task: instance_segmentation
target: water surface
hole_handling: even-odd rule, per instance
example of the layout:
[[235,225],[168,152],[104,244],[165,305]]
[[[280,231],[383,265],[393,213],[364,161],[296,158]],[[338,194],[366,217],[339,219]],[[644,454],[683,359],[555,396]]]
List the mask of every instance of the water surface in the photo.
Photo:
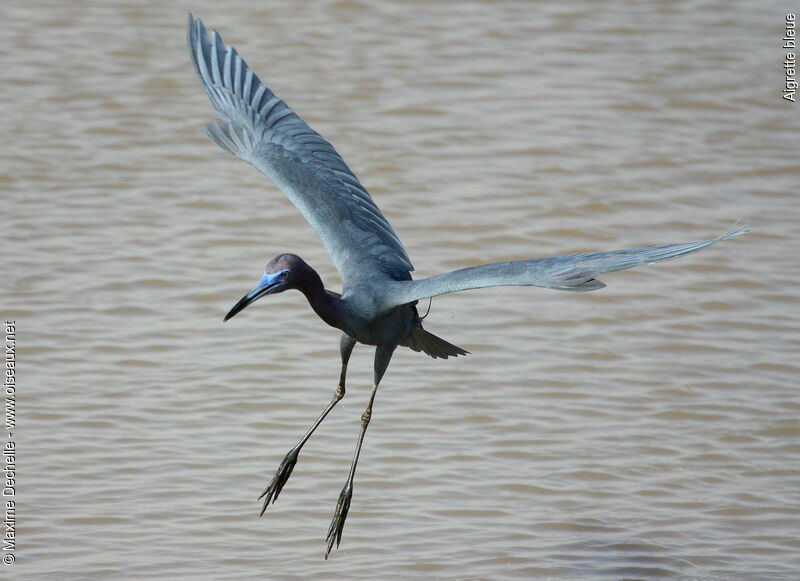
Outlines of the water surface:
[[[800,564],[799,231],[798,107],[783,100],[783,3],[668,1],[653,3],[402,2],[374,3],[355,1],[136,3],[129,2],[19,3],[5,6],[2,80],[3,315],[18,325],[18,550],[13,579],[707,579],[798,579]],[[314,233],[278,190],[251,168],[210,144],[200,126],[213,116],[184,49],[185,14],[190,10],[221,31],[267,83],[337,147],[398,231],[421,277],[477,263],[715,237],[739,217],[753,224],[753,233],[679,261],[606,276],[607,290],[576,295],[529,288],[495,289],[437,298],[425,325],[473,354],[445,362],[398,350],[378,394],[341,549],[323,562],[325,533],[347,471],[371,380],[371,347],[355,349],[347,396],[310,441],[278,503],[260,520],[256,498],[283,456],[330,399],[338,376],[338,332],[320,323],[297,292],[266,299],[223,326],[222,317],[276,253],[294,250],[319,270],[329,288],[340,289],[339,279]]]

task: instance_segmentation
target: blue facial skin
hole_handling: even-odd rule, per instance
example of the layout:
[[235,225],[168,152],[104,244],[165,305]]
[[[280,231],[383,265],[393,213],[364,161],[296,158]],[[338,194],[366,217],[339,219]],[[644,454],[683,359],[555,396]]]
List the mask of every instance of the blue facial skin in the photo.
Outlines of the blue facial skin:
[[261,295],[266,294],[271,294],[281,286],[282,286],[282,274],[286,270],[282,270],[275,273],[265,273],[254,288],[245,296],[252,301],[257,299],[253,298],[265,289],[269,289]]
[[284,290],[284,283],[283,274],[287,270],[282,270],[275,273],[265,273],[254,288],[237,302],[224,318],[224,321],[227,321],[253,302],[268,294],[273,294]]

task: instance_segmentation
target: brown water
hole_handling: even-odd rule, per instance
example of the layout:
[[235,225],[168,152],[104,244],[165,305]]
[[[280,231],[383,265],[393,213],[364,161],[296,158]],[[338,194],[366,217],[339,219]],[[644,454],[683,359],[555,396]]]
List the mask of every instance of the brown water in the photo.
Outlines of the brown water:
[[[19,369],[17,563],[0,569],[15,579],[800,579],[800,351],[798,106],[781,99],[785,3],[667,1],[650,3],[400,2],[25,2],[4,4],[0,114],[2,134],[3,317],[16,320]],[[402,237],[421,277],[475,263],[699,239],[717,235],[739,217],[753,224],[753,233],[679,261],[606,276],[607,290],[580,295],[528,288],[493,289],[435,299],[426,327],[474,353],[446,363],[399,350],[378,394],[341,549],[323,562],[324,536],[347,471],[370,384],[372,349],[359,346],[352,360],[348,395],[309,443],[278,503],[260,520],[256,498],[286,452],[331,398],[338,375],[338,332],[320,323],[297,292],[266,299],[223,326],[222,315],[257,279],[268,257],[295,250],[319,270],[330,289],[341,285],[318,239],[283,195],[257,172],[210,144],[200,128],[213,112],[195,77],[183,42],[189,9],[222,32],[270,86],[338,147]]]

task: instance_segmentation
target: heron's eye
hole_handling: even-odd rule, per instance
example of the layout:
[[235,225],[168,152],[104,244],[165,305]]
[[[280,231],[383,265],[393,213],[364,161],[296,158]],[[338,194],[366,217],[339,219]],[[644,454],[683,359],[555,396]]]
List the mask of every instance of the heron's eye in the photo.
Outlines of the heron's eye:
[[280,278],[286,279],[288,277],[289,273],[288,271],[283,271],[280,276],[282,277]]

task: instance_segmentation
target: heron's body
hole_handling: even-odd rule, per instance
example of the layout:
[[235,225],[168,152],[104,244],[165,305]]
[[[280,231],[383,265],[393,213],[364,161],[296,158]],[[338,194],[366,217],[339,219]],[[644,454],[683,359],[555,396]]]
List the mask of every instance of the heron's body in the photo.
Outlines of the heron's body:
[[380,297],[370,285],[365,283],[344,290],[340,298],[328,291],[326,301],[312,301],[311,297],[317,295],[317,292],[305,293],[313,310],[329,325],[339,329],[360,343],[368,345],[391,344],[400,345],[415,327],[419,327],[421,323],[416,307],[411,303],[392,307],[387,310],[381,309]]
[[413,267],[401,241],[373,200],[330,143],[312,129],[258,79],[232,47],[225,45],[215,31],[209,35],[201,21],[189,16],[188,45],[199,78],[220,117],[205,129],[210,138],[222,148],[256,167],[276,184],[298,208],[318,234],[343,278],[343,294],[326,290],[317,272],[296,255],[283,253],[269,262],[259,283],[230,310],[225,321],[265,295],[292,289],[302,291],[315,313],[327,324],[342,331],[340,345],[342,372],[332,400],[298,444],[289,451],[265,491],[261,514],[275,501],[292,472],[301,448],[337,402],[344,396],[347,365],[355,343],[375,346],[373,386],[362,420],[355,454],[328,533],[326,559],[334,543],[339,543],[352,496],[354,473],[378,386],[396,348],[402,345],[441,359],[468,353],[424,330],[416,307],[417,301],[442,294],[492,286],[521,285],[582,292],[604,288],[597,275],[687,255],[747,231],[747,226],[735,227],[719,237],[705,241],[544,258],[474,266],[420,280],[412,280]]

